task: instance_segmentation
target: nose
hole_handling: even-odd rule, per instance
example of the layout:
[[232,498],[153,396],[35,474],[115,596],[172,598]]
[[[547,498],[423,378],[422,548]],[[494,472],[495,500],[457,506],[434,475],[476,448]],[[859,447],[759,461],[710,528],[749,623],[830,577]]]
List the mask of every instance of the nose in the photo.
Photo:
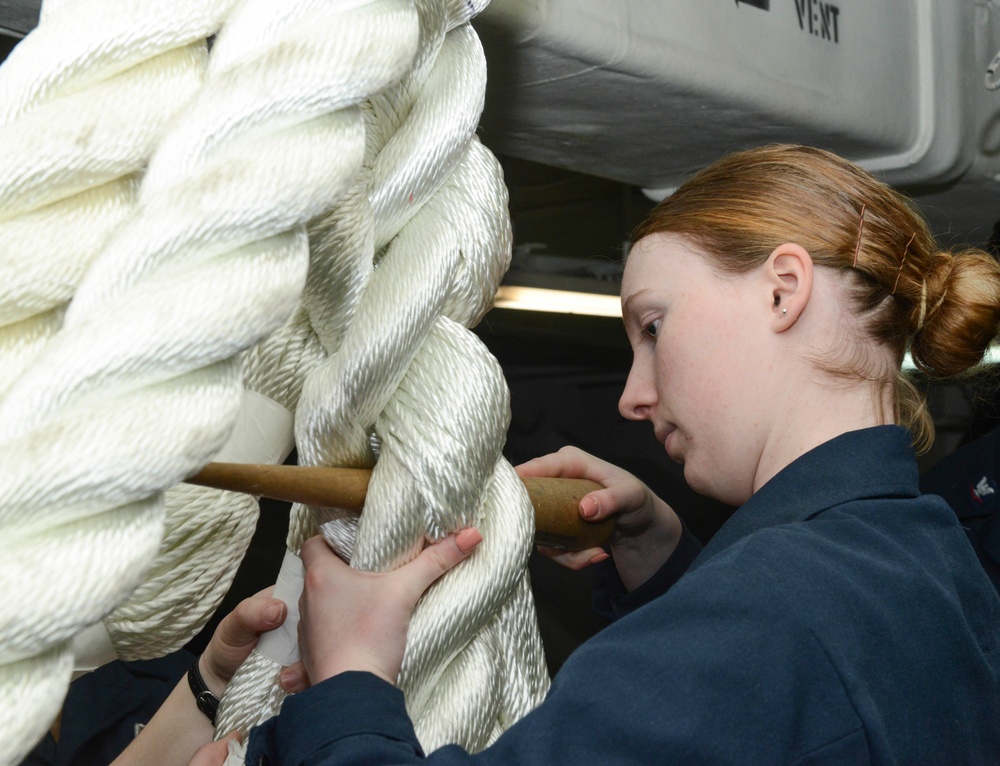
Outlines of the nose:
[[651,419],[652,410],[658,402],[656,389],[651,370],[648,364],[641,363],[638,359],[634,359],[619,404],[619,411],[626,419],[639,421]]

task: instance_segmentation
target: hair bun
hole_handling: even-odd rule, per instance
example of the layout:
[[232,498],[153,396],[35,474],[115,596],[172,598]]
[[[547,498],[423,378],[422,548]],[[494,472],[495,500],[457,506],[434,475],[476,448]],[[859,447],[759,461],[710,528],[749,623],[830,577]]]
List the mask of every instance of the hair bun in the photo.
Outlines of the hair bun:
[[971,249],[954,253],[938,252],[929,259],[924,278],[915,297],[911,321],[913,336],[910,349],[913,360],[919,370],[935,377],[951,377],[962,373],[980,362],[1000,323],[1000,266],[986,251]]

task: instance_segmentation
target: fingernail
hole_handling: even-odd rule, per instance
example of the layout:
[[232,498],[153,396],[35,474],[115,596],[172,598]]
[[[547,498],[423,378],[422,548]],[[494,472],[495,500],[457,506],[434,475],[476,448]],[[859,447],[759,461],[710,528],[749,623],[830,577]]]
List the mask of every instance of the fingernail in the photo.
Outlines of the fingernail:
[[239,730],[233,730],[227,737],[227,739],[234,739],[238,742],[242,743],[242,736]]
[[478,530],[474,528],[468,528],[459,532],[456,536],[456,544],[463,553],[469,553],[482,541],[482,537]]
[[286,668],[281,673],[279,679],[279,683],[283,690],[288,691],[296,690],[302,683],[302,677],[300,672],[293,668]]
[[596,555],[590,559],[590,564],[595,564],[605,560],[609,558],[609,554],[607,552],[603,552]]
[[585,498],[581,503],[581,512],[584,518],[591,518],[597,515],[600,509],[600,504],[596,499],[590,498]]
[[266,607],[264,611],[264,617],[267,622],[273,624],[279,622],[282,616],[284,608],[284,604],[275,603]]

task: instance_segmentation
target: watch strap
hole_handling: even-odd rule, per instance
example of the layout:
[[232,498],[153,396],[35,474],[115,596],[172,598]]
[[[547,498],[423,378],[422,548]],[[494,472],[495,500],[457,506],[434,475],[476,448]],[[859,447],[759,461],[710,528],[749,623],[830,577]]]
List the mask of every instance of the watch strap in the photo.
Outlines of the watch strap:
[[187,673],[188,682],[195,699],[198,709],[215,725],[217,712],[220,701],[208,688],[200,671],[198,659],[196,660]]

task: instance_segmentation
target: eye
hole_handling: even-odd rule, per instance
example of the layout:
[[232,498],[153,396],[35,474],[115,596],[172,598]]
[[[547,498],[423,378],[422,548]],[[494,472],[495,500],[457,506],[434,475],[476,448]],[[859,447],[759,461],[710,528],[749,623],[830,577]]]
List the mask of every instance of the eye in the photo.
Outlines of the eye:
[[642,333],[646,336],[651,338],[655,338],[659,330],[660,323],[659,319],[649,323],[642,328]]

